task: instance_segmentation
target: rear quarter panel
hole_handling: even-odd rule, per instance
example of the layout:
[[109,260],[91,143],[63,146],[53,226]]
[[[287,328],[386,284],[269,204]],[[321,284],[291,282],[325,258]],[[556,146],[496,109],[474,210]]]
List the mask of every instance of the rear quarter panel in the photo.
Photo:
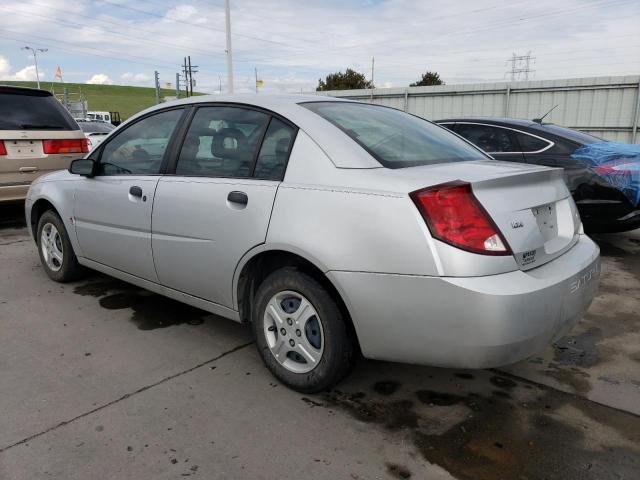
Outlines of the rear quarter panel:
[[318,145],[301,131],[292,152],[285,179],[278,189],[266,241],[267,247],[293,251],[307,257],[325,271],[334,270],[379,272],[424,275],[437,275],[437,269],[429,247],[430,238],[425,224],[407,193],[369,189],[353,185],[352,176],[366,177],[363,170],[342,169],[336,168]]

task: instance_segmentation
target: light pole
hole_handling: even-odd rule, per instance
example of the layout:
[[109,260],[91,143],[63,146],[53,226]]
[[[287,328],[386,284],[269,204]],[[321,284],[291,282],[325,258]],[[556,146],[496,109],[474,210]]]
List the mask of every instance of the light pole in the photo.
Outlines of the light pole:
[[40,88],[40,84],[38,67],[37,60],[37,52],[39,52],[43,53],[48,51],[48,49],[44,48],[37,48],[35,49],[29,46],[24,46],[26,47],[22,47],[22,50],[30,50],[33,54],[36,72],[37,81],[37,85],[38,89]]
[[226,42],[227,64],[227,72],[228,92],[232,94],[234,89],[233,80],[232,52],[231,39],[231,30],[230,9],[230,5],[229,0],[225,0],[225,9],[226,31]]

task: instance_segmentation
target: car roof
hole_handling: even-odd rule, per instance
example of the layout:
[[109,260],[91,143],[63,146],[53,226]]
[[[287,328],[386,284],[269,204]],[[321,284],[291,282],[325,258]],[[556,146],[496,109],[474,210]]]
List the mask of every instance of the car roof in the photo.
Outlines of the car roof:
[[157,105],[141,112],[132,117],[133,118],[157,109],[166,108],[172,106],[197,104],[202,103],[228,103],[248,105],[267,109],[275,111],[301,103],[308,102],[328,101],[345,102],[350,102],[351,100],[323,96],[294,94],[266,94],[262,95],[252,94],[229,94],[219,95],[213,94],[211,95],[201,95],[175,100]]
[[52,96],[51,92],[41,89],[26,87],[10,85],[5,85],[0,83],[0,93],[9,94],[22,94],[42,96]]
[[264,94],[233,94],[231,95],[207,95],[190,97],[163,103],[147,109],[129,118],[117,128],[121,129],[142,116],[158,111],[177,107],[210,103],[224,104],[262,108],[281,116],[296,125],[300,130],[305,132],[324,152],[338,168],[383,168],[376,160],[346,134],[319,115],[299,104],[307,102],[326,102],[359,103],[352,100],[316,95]]

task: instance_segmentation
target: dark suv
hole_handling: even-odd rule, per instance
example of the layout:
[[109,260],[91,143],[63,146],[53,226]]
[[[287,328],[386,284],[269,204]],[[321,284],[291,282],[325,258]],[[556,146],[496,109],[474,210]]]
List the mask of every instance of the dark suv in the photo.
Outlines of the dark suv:
[[504,118],[466,117],[445,119],[435,122],[458,134],[499,160],[536,164],[564,168],[566,183],[573,195],[581,215],[585,231],[590,233],[627,231],[640,227],[640,146],[614,143],[577,131],[555,125],[528,120]]

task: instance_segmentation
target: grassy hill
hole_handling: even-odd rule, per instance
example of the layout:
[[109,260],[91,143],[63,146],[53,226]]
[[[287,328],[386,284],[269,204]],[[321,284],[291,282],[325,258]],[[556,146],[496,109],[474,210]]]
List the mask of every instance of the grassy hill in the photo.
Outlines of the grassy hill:
[[[119,111],[123,120],[138,112],[155,104],[155,88],[114,85],[102,85],[67,83],[63,84],[46,82],[41,82],[41,89],[52,90],[56,94],[62,94],[64,86],[68,90],[71,100],[76,100],[78,93],[82,92],[88,102],[89,111]],[[0,84],[37,88],[37,82],[0,81]],[[175,89],[161,89],[161,97],[170,96],[175,97]],[[203,94],[194,92],[194,96]]]

